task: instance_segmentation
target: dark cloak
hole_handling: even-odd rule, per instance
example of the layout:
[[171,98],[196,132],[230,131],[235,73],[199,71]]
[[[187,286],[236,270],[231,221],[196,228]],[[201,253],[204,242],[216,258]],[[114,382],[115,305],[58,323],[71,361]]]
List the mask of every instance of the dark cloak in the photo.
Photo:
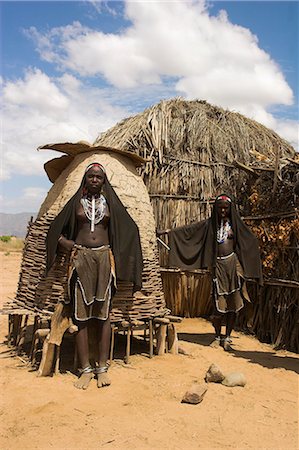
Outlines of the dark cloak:
[[[105,175],[105,183],[102,190],[108,204],[110,212],[109,229],[109,241],[114,256],[116,269],[116,276],[118,280],[133,282],[135,291],[142,287],[142,278],[143,260],[138,227],[131,217],[113,189]],[[74,195],[66,204],[62,210],[53,221],[50,226],[46,240],[47,254],[47,263],[46,267],[47,273],[54,262],[57,251],[59,237],[62,233],[68,239],[75,240],[77,232],[76,207],[82,197],[82,193],[85,181],[84,175],[79,189]]]
[[[188,270],[201,269],[209,269],[213,270],[216,266],[217,248],[217,232],[218,220],[216,203],[215,201],[210,219],[173,229],[169,233],[169,243],[170,247],[169,258],[169,267],[177,267]],[[255,279],[259,284],[263,283],[260,255],[258,241],[256,237],[242,220],[232,200],[230,211],[231,222],[234,238],[234,250],[238,257],[244,271],[244,277],[250,279]]]

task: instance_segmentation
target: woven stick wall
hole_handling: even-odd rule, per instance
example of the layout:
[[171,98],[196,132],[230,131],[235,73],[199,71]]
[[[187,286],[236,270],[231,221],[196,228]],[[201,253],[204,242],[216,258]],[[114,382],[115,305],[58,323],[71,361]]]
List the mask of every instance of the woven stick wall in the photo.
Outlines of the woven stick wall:
[[[284,290],[291,290],[292,294],[281,297],[279,288],[271,284],[259,295],[252,293],[255,304],[255,331],[258,336],[267,336],[272,343],[274,334],[276,345],[299,351],[298,342],[289,336],[299,332],[298,301],[298,259],[299,225],[294,206],[293,188],[299,165],[299,160],[292,146],[271,130],[258,123],[243,116],[209,104],[203,101],[189,101],[176,99],[161,102],[139,114],[122,121],[98,137],[94,145],[118,146],[146,158],[152,159],[140,170],[149,192],[158,229],[171,228],[207,218],[211,212],[211,205],[218,194],[224,191],[235,198],[241,214],[260,240],[265,280],[290,280],[293,286],[284,285]],[[168,304],[180,315],[186,310],[174,303],[174,290],[171,286],[171,275],[176,286],[178,274],[163,273],[165,293]],[[288,322],[289,335],[286,330],[277,337],[275,329],[281,329],[285,320],[285,310],[289,311]],[[168,255],[164,248],[160,246],[160,264],[167,267]],[[177,289],[177,302],[182,303],[183,286]],[[199,301],[207,305],[208,289]],[[196,316],[196,304],[192,310],[188,306],[188,314]],[[289,303],[288,297],[293,298],[293,303]],[[267,316],[274,318],[269,323]],[[270,331],[264,329],[268,326],[272,327]]]
[[25,243],[18,287],[15,304],[25,306],[28,310],[48,315],[53,312],[56,304],[64,299],[67,294],[67,265],[68,255],[62,252],[58,254],[55,264],[45,279],[44,275],[46,255],[45,240],[50,224],[66,203],[77,190],[81,182],[86,166],[92,162],[99,162],[105,166],[108,178],[120,199],[139,228],[144,263],[142,295],[132,298],[132,283],[119,282],[117,293],[114,298],[111,320],[116,321],[146,318],[156,316],[163,316],[167,312],[162,289],[155,235],[155,225],[152,208],[146,188],[141,178],[137,173],[133,162],[124,156],[114,153],[93,150],[87,153],[80,154],[74,158],[57,179],[40,209],[37,219],[30,227]]

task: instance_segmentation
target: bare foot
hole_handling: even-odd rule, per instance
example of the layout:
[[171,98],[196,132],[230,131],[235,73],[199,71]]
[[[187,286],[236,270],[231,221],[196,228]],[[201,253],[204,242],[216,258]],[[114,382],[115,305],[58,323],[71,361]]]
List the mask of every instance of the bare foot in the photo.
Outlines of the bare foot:
[[232,351],[232,349],[230,345],[231,341],[231,339],[230,338],[226,338],[225,340],[224,338],[223,344],[223,348],[224,350],[230,352],[228,351]]
[[219,348],[220,346],[220,342],[221,342],[220,338],[215,338],[215,339],[210,345],[210,347],[215,348]]
[[86,390],[88,387],[90,382],[93,377],[93,372],[92,370],[88,372],[82,372],[78,379],[74,384],[74,385],[77,389],[81,389]]
[[108,376],[107,372],[102,372],[104,373],[98,373],[97,376],[97,387],[99,388],[103,387],[108,386],[111,384],[110,378]]

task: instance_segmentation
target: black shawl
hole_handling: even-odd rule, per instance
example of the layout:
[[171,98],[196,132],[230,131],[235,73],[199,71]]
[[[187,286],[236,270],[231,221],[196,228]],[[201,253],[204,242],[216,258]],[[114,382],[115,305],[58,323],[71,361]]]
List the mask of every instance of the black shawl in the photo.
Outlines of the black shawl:
[[[110,212],[109,229],[109,239],[111,248],[114,256],[116,268],[116,275],[118,280],[134,282],[134,290],[140,289],[142,285],[142,280],[143,260],[138,227],[126,210],[106,177],[103,189],[103,193],[108,203]],[[77,232],[76,208],[81,198],[85,180],[85,175],[79,189],[74,195],[66,204],[62,210],[53,221],[50,226],[46,240],[47,252],[47,272],[53,264],[56,256],[59,236],[62,234],[68,239],[75,240]]]
[[[218,221],[216,201],[210,218],[193,224],[171,230],[169,234],[169,243],[170,247],[169,258],[169,266],[190,270],[199,269],[215,269],[217,253],[217,233]],[[234,249],[243,268],[245,278],[254,279],[260,284],[263,282],[260,255],[258,241],[256,237],[242,220],[232,201],[230,214],[232,227],[234,235]]]

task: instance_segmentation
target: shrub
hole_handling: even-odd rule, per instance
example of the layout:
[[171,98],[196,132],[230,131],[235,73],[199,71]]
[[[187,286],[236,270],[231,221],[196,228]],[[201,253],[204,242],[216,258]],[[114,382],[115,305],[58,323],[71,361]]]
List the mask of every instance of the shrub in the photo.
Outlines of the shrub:
[[11,241],[11,236],[3,235],[4,236],[0,236],[0,240],[5,243],[7,243]]

